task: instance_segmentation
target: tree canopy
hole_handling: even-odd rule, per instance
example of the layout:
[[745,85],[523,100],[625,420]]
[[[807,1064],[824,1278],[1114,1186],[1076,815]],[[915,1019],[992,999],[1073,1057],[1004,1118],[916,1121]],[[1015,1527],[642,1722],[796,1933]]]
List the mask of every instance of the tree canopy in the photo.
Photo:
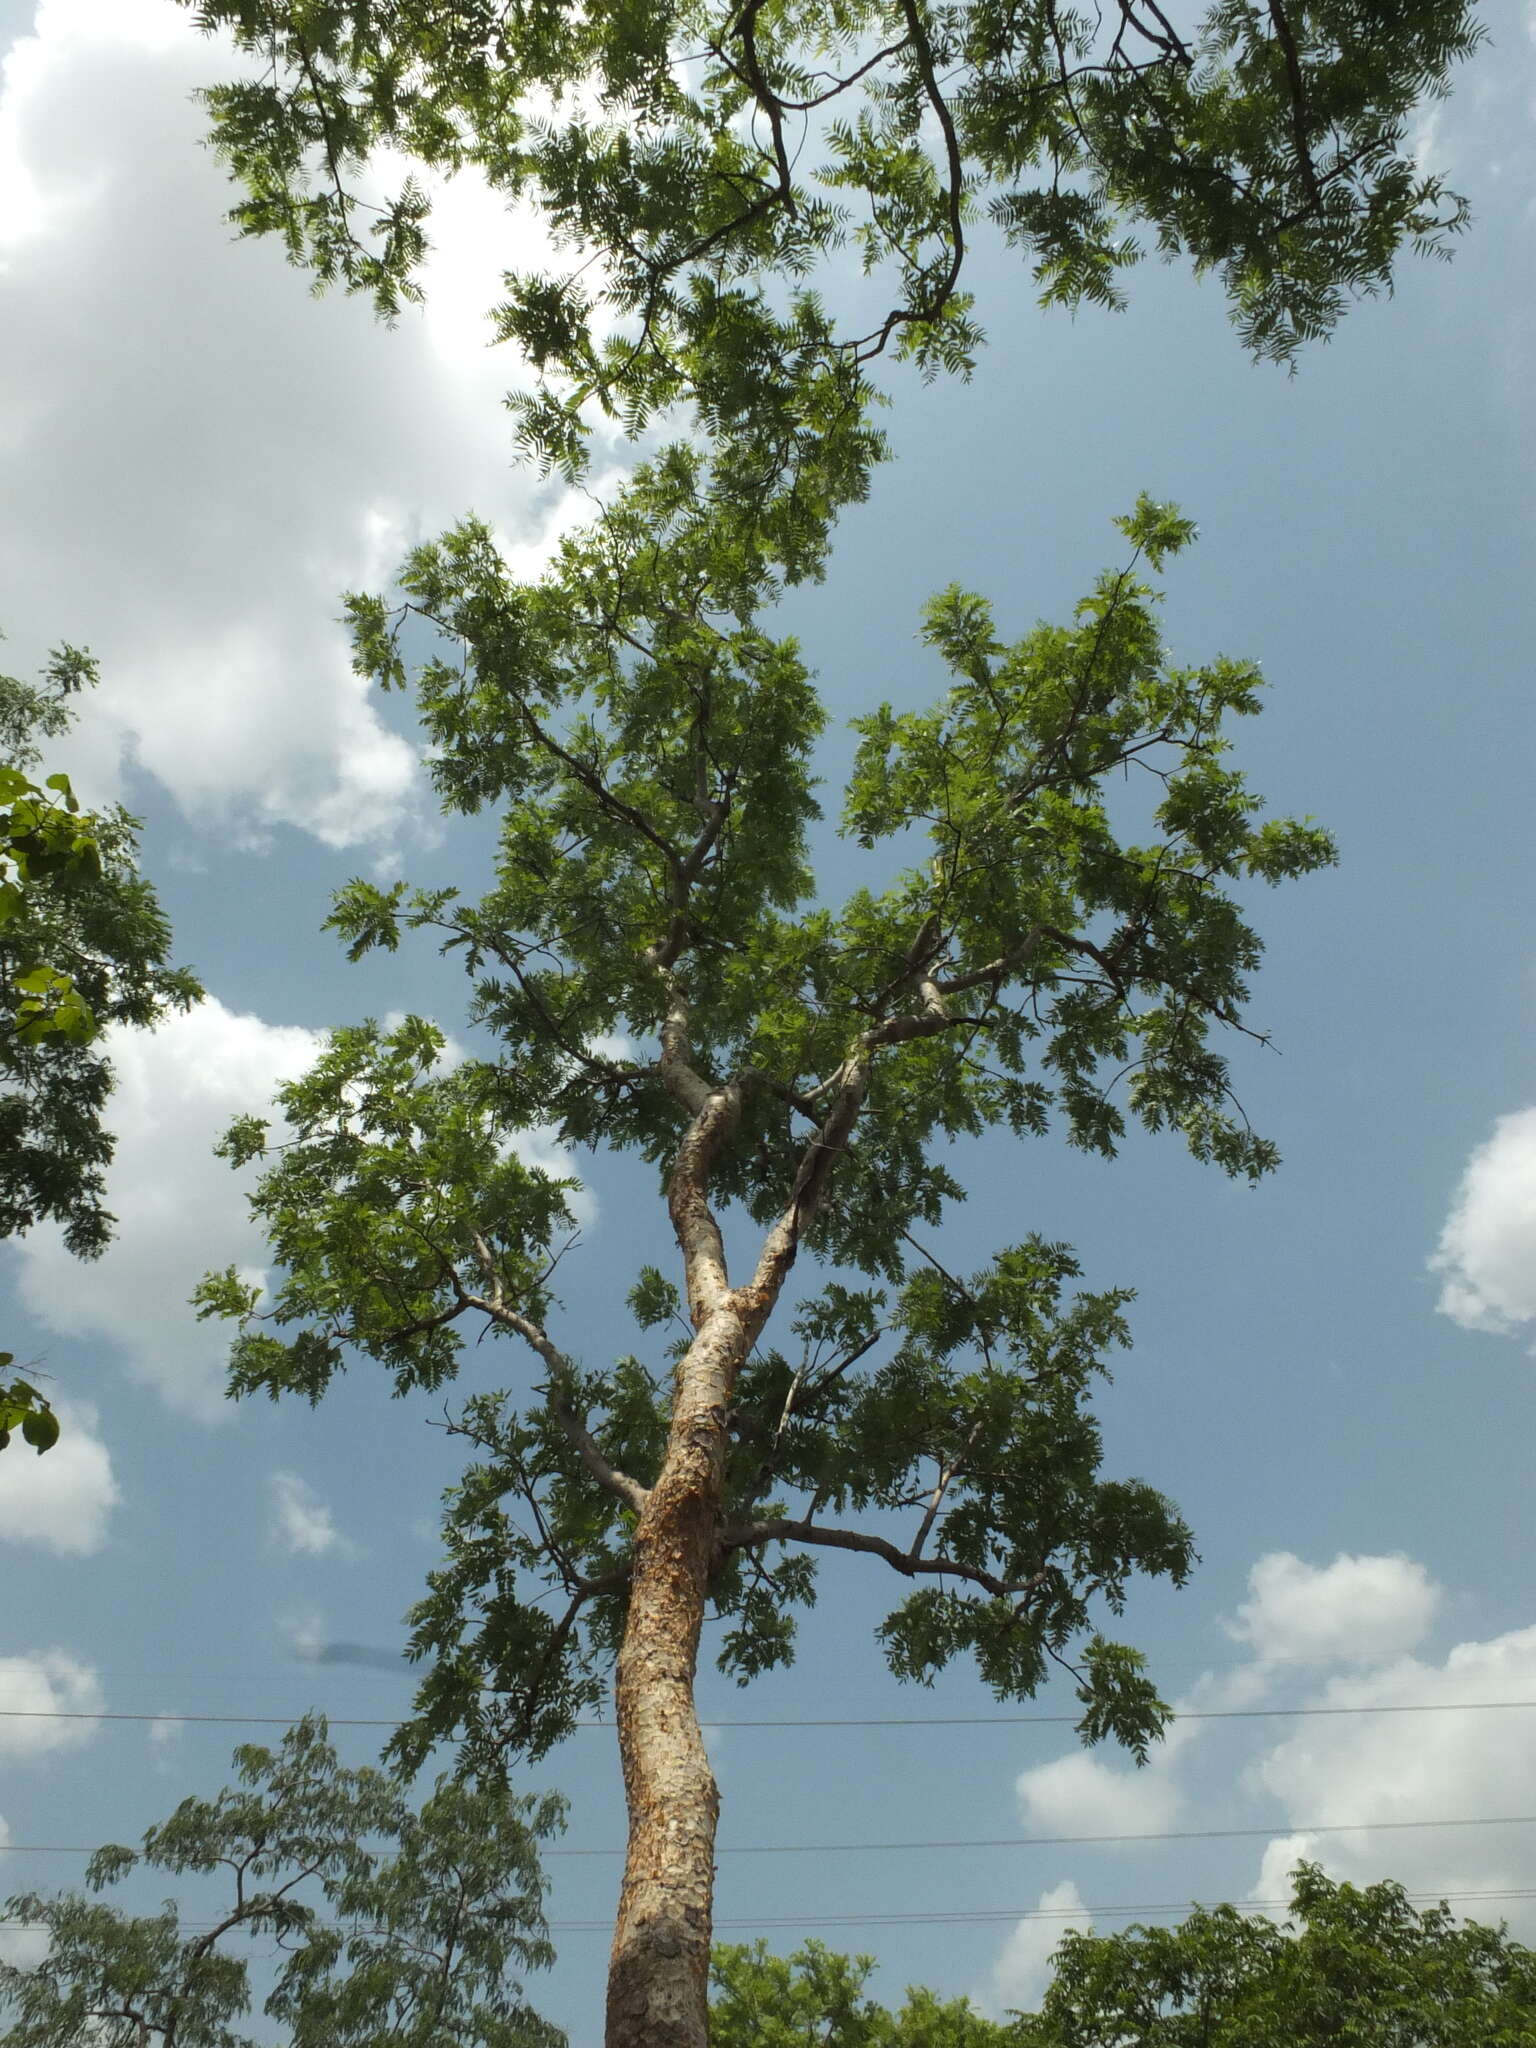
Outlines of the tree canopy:
[[293,260],[394,312],[419,291],[434,177],[471,167],[510,203],[528,201],[571,257],[564,270],[509,269],[496,322],[538,376],[515,400],[522,442],[542,460],[578,470],[592,419],[606,413],[632,432],[681,404],[750,472],[807,459],[842,496],[857,495],[874,443],[849,431],[864,410],[866,366],[888,348],[930,370],[968,368],[983,336],[967,270],[968,247],[987,234],[1017,248],[1046,303],[1121,305],[1125,273],[1149,246],[1219,276],[1246,346],[1280,361],[1333,326],[1352,294],[1387,289],[1401,248],[1441,253],[1466,220],[1466,205],[1416,159],[1409,128],[1480,35],[1466,0],[1220,0],[1195,16],[1126,0],[1099,11],[1038,0],[835,0],[617,0],[581,11],[533,0],[186,0],[202,28],[229,32],[253,64],[207,94],[215,142],[245,190],[232,215],[243,232],[278,236]]
[[1457,1920],[1443,1904],[1419,1911],[1398,1883],[1381,1882],[1362,1888],[1332,1881],[1315,1865],[1304,1863],[1294,1872],[1290,1917],[1282,1924],[1228,1905],[1194,1911],[1177,1927],[1138,1926],[1111,1936],[1069,1932],[1055,1954],[1053,1978],[1038,2014],[1021,2019],[1017,2048],[1336,2048],[1524,2048],[1536,2035],[1536,1955],[1499,1929]]
[[47,1932],[47,1953],[30,1967],[0,1961],[0,2003],[11,2048],[227,2048],[267,2048],[272,2034],[243,2031],[253,2000],[251,1944],[258,1937],[276,1946],[275,1980],[261,2007],[292,2048],[442,2048],[563,2048],[564,2035],[537,2016],[523,1998],[519,1975],[550,1963],[537,1843],[562,1823],[561,1803],[552,1796],[519,1799],[445,1779],[415,1806],[397,1778],[340,1764],[322,1718],[310,1717],[291,1729],[276,1751],[250,1745],[236,1751],[237,1783],[210,1799],[188,1797],[134,1849],[105,1846],[90,1861],[86,1884],[96,1895],[140,1870],[173,1873],[191,1884],[189,1900],[137,1915],[83,1894],[21,1894],[6,1901],[8,1921]]

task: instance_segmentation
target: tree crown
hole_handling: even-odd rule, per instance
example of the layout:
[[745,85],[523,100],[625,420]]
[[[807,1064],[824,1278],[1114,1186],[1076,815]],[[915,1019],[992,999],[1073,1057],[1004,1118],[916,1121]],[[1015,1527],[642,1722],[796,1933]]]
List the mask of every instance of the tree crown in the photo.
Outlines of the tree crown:
[[[476,522],[418,550],[403,573],[404,606],[352,599],[360,661],[390,687],[403,683],[402,615],[425,617],[446,643],[416,677],[440,788],[451,808],[505,810],[494,884],[482,899],[353,881],[331,919],[355,955],[422,928],[463,960],[491,1052],[446,1065],[442,1033],[422,1020],[339,1031],[315,1069],[279,1095],[286,1133],[243,1118],[225,1141],[232,1161],[267,1160],[254,1200],[285,1276],[269,1306],[233,1271],[203,1284],[202,1312],[235,1318],[234,1388],[319,1395],[354,1351],[377,1358],[405,1388],[435,1388],[458,1371],[466,1332],[488,1328],[531,1346],[540,1374],[529,1399],[477,1392],[458,1422],[482,1454],[449,1504],[448,1556],[416,1614],[416,1650],[433,1659],[403,1755],[455,1729],[483,1760],[555,1740],[599,1695],[624,1610],[629,1536],[664,1451],[674,1362],[706,1308],[648,1269],[629,1297],[641,1329],[685,1331],[671,1354],[583,1370],[548,1333],[569,1212],[563,1183],[518,1158],[517,1136],[537,1127],[574,1146],[632,1148],[656,1163],[680,1230],[713,1245],[731,1207],[766,1233],[755,1279],[732,1298],[759,1330],[803,1241],[826,1281],[794,1314],[795,1345],[754,1351],[734,1392],[715,1591],[724,1667],[744,1679],[792,1654],[794,1607],[812,1598],[815,1547],[873,1553],[913,1583],[881,1631],[893,1670],[922,1680],[965,1650],[1000,1695],[1030,1693],[1139,1570],[1183,1580],[1193,1557],[1188,1529],[1144,1483],[1103,1480],[1089,1392],[1124,1333],[1124,1293],[1069,1295],[1080,1270],[1065,1247],[1027,1235],[970,1278],[948,1272],[920,1238],[965,1191],[948,1144],[1000,1126],[1111,1154],[1130,1122],[1179,1131],[1196,1155],[1253,1178],[1275,1158],[1235,1108],[1220,1031],[1239,1028],[1260,946],[1233,891],[1316,869],[1333,851],[1315,825],[1268,819],[1227,754],[1226,721],[1257,709],[1259,677],[1249,664],[1170,665],[1146,576],[1191,540],[1190,522],[1147,500],[1121,523],[1133,563],[1100,579],[1071,622],[1004,643],[983,600],[950,590],[927,607],[922,631],[950,678],[931,710],[861,718],[843,830],[888,863],[886,884],[828,902],[816,890],[807,850],[821,709],[798,648],[755,616],[777,566],[758,517],[698,496],[696,455],[679,447],[650,464],[537,584],[516,584]],[[1163,1715],[1134,1654],[1092,1636],[1076,1669],[1088,1737],[1114,1733],[1142,1753]],[[1128,831],[1111,778],[1140,774],[1154,798],[1148,834]],[[564,1618],[513,1592],[526,1575],[565,1590]],[[905,1548],[881,1533],[895,1516],[916,1522]]]

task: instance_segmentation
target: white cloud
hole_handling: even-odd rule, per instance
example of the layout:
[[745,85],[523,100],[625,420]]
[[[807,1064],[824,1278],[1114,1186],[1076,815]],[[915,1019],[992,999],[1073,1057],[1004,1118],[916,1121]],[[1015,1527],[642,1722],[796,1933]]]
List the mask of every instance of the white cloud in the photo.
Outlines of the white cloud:
[[[1281,1803],[1288,1838],[1269,1845],[1253,1896],[1283,1897],[1286,1874],[1301,1852],[1322,1863],[1336,1876],[1364,1883],[1392,1876],[1414,1891],[1445,1892],[1536,1888],[1536,1830],[1519,1827],[1365,1827],[1359,1832],[1304,1837],[1309,1826],[1430,1820],[1464,1821],[1536,1814],[1536,1748],[1530,1740],[1530,1715],[1517,1711],[1326,1715],[1302,1722],[1256,1761],[1252,1778]],[[1514,1700],[1536,1698],[1536,1631],[1536,1625],[1488,1640],[1459,1644],[1439,1664],[1401,1656],[1367,1673],[1340,1675],[1329,1682],[1318,1703],[1346,1707]],[[1459,1906],[1471,1916],[1536,1924],[1532,1901]]]
[[[145,1731],[151,1766],[158,1777],[185,1780],[186,1765],[183,1750],[186,1723],[178,1718],[163,1718],[149,1723]],[[167,1716],[174,1715],[174,1707],[162,1706],[158,1711]]]
[[329,1640],[329,1634],[323,1613],[317,1608],[307,1608],[301,1612],[278,1617],[277,1626],[290,1654],[305,1661],[317,1661]]
[[435,217],[427,311],[385,331],[362,301],[316,300],[272,245],[235,242],[222,217],[234,195],[217,160],[199,145],[206,122],[190,91],[231,72],[228,50],[199,36],[175,0],[43,0],[32,33],[11,48],[0,87],[0,251],[8,308],[0,343],[0,403],[6,459],[0,496],[9,549],[5,625],[20,669],[63,636],[94,647],[105,678],[68,761],[92,799],[111,793],[128,758],[162,782],[191,817],[246,836],[291,823],[332,844],[389,844],[415,818],[422,788],[413,746],[385,726],[335,623],[341,589],[385,580],[404,545],[475,507],[530,561],[582,501],[516,468],[498,400],[519,371],[509,353],[484,347],[498,273],[531,252],[528,225],[466,179],[446,193]]
[[355,1547],[340,1534],[330,1509],[312,1487],[296,1474],[280,1470],[270,1476],[272,1539],[294,1555],[321,1556],[333,1552],[343,1555],[354,1554]]
[[1014,1782],[1022,1820],[1031,1832],[1043,1834],[1124,1834],[1153,1833],[1169,1827],[1183,1803],[1180,1788],[1170,1775],[1171,1753],[1166,1744],[1154,1752],[1147,1766],[1114,1766],[1080,1750],[1023,1771]]
[[1467,1329],[1514,1335],[1536,1319],[1536,1106],[1499,1118],[1491,1137],[1473,1152],[1462,1177],[1430,1268],[1444,1277],[1437,1309]]
[[1037,2008],[1050,1976],[1050,1958],[1068,1930],[1091,1932],[1094,1922],[1075,1884],[1069,1880],[1041,1893],[1037,1910],[1039,1917],[1022,1918],[1007,1938],[992,1970],[986,1987],[975,2000],[982,2009],[997,2016],[1009,2010],[1032,2011]]
[[53,1403],[61,1425],[61,1437],[53,1449],[40,1457],[23,1444],[17,1431],[0,1472],[0,1541],[38,1543],[62,1555],[91,1555],[103,1548],[109,1515],[121,1498],[106,1445],[96,1433],[97,1413],[91,1406],[60,1399]]
[[1330,1664],[1370,1665],[1410,1648],[1422,1639],[1435,1619],[1442,1597],[1423,1567],[1402,1555],[1355,1556],[1342,1553],[1326,1567],[1312,1567],[1291,1553],[1279,1552],[1263,1556],[1249,1571],[1250,1596],[1227,1627],[1234,1639],[1249,1646],[1257,1663],[1324,1667]]
[[98,1724],[89,1720],[51,1719],[50,1715],[91,1714],[103,1711],[104,1698],[96,1671],[63,1650],[52,1650],[0,1658],[0,1746],[0,1755],[12,1760],[77,1746],[92,1739]]
[[[1206,1673],[1176,1704],[1187,1711],[1247,1708],[1267,1699],[1281,1675],[1323,1675],[1333,1666],[1379,1668],[1419,1644],[1440,1610],[1443,1595],[1421,1565],[1401,1555],[1341,1556],[1318,1568],[1285,1551],[1260,1558],[1248,1573],[1249,1596],[1226,1631],[1250,1653],[1246,1660],[1223,1672]],[[1024,1826],[1035,1834],[1117,1836],[1160,1833],[1186,1820],[1191,1776],[1184,1761],[1212,1724],[1195,1719],[1176,1720],[1143,1768],[1111,1761],[1079,1749],[1021,1772],[1014,1785]]]
[[212,998],[188,1014],[170,1018],[152,1032],[114,1031],[108,1045],[118,1082],[109,1113],[119,1145],[108,1179],[108,1203],[119,1219],[115,1240],[99,1260],[84,1264],[69,1257],[57,1227],[44,1226],[9,1247],[27,1309],[45,1326],[72,1337],[107,1339],[125,1353],[134,1376],[154,1386],[173,1408],[211,1420],[225,1412],[222,1390],[227,1337],[219,1324],[198,1324],[186,1300],[204,1271],[233,1264],[259,1279],[266,1246],[246,1207],[246,1180],[212,1155],[213,1143],[234,1114],[265,1109],[278,1082],[306,1070],[323,1043],[318,1034],[233,1013]]
[[1305,1831],[1275,1838],[1265,1848],[1257,1877],[1247,1896],[1247,1902],[1259,1908],[1270,1918],[1283,1921],[1291,1895],[1292,1876],[1300,1861],[1321,1862],[1327,1860],[1318,1853],[1323,1837]]
[[[1033,1833],[1128,1835],[1177,1827],[1233,1827],[1233,1791],[1263,1802],[1254,1824],[1274,1823],[1246,1898],[1283,1920],[1294,1866],[1303,1859],[1320,1863],[1336,1878],[1364,1885],[1391,1877],[1427,1899],[1447,1896],[1456,1913],[1487,1921],[1507,1918],[1522,1939],[1536,1938],[1536,1827],[1504,1824],[1536,1813],[1536,1754],[1529,1712],[1476,1704],[1536,1700],[1536,1625],[1453,1647],[1441,1660],[1415,1650],[1443,1607],[1443,1592],[1423,1567],[1405,1556],[1342,1556],[1318,1568],[1282,1551],[1260,1559],[1249,1574],[1249,1596],[1227,1630],[1247,1654],[1229,1669],[1207,1673],[1180,1703],[1188,1709],[1250,1706],[1282,1696],[1288,1705],[1349,1711],[1226,1724],[1224,1744],[1247,1739],[1247,1762],[1213,1767],[1215,1722],[1179,1721],[1147,1770],[1136,1772],[1076,1751],[1020,1775],[1015,1784],[1025,1822]],[[996,1964],[990,2009],[1037,2000],[1054,1935],[1033,1920],[1020,1922]],[[1092,1854],[1124,1856],[1131,1846],[1105,1844]],[[1355,1711],[1470,1706],[1474,1711]]]
[[566,1199],[577,1232],[593,1230],[599,1220],[600,1205],[595,1191],[581,1179],[579,1164],[570,1148],[563,1144],[552,1127],[538,1126],[517,1133],[508,1143],[507,1150],[516,1155],[529,1168],[539,1170],[556,1179],[574,1181],[577,1185],[567,1190]]

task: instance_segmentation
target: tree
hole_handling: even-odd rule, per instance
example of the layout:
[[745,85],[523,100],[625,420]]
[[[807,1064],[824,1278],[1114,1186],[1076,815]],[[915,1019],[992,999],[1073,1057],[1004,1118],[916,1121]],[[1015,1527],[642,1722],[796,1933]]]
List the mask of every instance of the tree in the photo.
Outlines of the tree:
[[[442,1070],[443,1036],[422,1019],[338,1030],[313,1070],[279,1093],[286,1134],[243,1117],[224,1141],[231,1162],[268,1161],[252,1200],[283,1276],[269,1304],[232,1269],[203,1283],[201,1312],[234,1319],[233,1388],[319,1397],[352,1355],[372,1357],[405,1389],[437,1389],[457,1373],[466,1334],[513,1338],[538,1375],[527,1392],[476,1392],[456,1424],[480,1455],[449,1502],[446,1557],[412,1619],[425,1682],[395,1751],[409,1764],[453,1736],[476,1773],[549,1749],[614,1681],[631,1835],[610,1984],[610,2043],[702,2042],[717,1799],[692,1700],[705,1609],[726,1619],[720,1663],[742,1681],[793,1656],[793,1608],[813,1601],[818,1551],[869,1558],[907,1589],[880,1631],[892,1671],[921,1682],[965,1652],[1000,1698],[1031,1696],[1054,1663],[1075,1670],[1085,1740],[1113,1735],[1143,1755],[1166,1715],[1136,1653],[1099,1635],[1137,1571],[1182,1581],[1192,1562],[1190,1532],[1150,1485],[1102,1478],[1090,1386],[1125,1335],[1122,1292],[1070,1295],[1079,1270],[1064,1246],[1026,1236],[971,1277],[948,1272],[922,1235],[963,1192],[948,1146],[998,1125],[1112,1154],[1130,1115],[1242,1177],[1264,1173],[1275,1153],[1236,1113],[1215,1031],[1239,1028],[1259,945],[1229,885],[1303,874],[1332,858],[1317,827],[1271,820],[1226,758],[1225,720],[1257,709],[1259,678],[1248,664],[1169,665],[1140,564],[1156,569],[1192,537],[1188,521],[1145,500],[1122,522],[1133,565],[1102,577],[1073,620],[1004,644],[982,599],[951,589],[927,607],[923,635],[951,675],[932,711],[864,717],[843,822],[884,876],[835,907],[817,897],[806,851],[821,708],[796,647],[755,622],[773,578],[756,515],[699,502],[695,453],[674,446],[562,551],[541,583],[517,585],[477,524],[418,550],[404,571],[407,605],[452,644],[417,680],[440,789],[450,809],[505,805],[496,887],[481,901],[353,881],[331,918],[355,957],[419,927],[463,956],[493,1052]],[[665,1354],[586,1370],[557,1341],[554,1271],[570,1231],[563,1184],[517,1157],[517,1135],[539,1125],[573,1145],[637,1150],[659,1167],[683,1282],[642,1270],[628,1299]],[[382,601],[353,599],[359,660],[391,686],[406,672]],[[1158,802],[1150,839],[1118,830],[1109,781],[1142,772]],[[802,1250],[823,1272],[772,1349],[766,1331]],[[743,1273],[728,1270],[722,1219],[734,1210],[757,1238]]]
[[33,1968],[0,1962],[0,2009],[9,2013],[9,2048],[153,2048],[255,2048],[255,2039],[235,2029],[252,2004],[249,1962],[231,1949],[261,1936],[275,1945],[280,1961],[262,2011],[283,2026],[291,2048],[444,2048],[563,2048],[564,2036],[531,2011],[512,1972],[546,1967],[553,1956],[546,1935],[537,1842],[562,1823],[558,1798],[518,1799],[445,1780],[417,1807],[385,1772],[340,1766],[322,1718],[310,1717],[291,1729],[276,1752],[252,1746],[235,1751],[238,1783],[211,1800],[189,1798],[145,1836],[141,1853],[111,1845],[91,1858],[86,1883],[97,1893],[140,1867],[191,1875],[220,1887],[203,1923],[184,1927],[176,1903],[141,1917],[77,1894],[12,1897],[8,1917],[48,1932],[48,1953]]
[[[1169,668],[1137,569],[1104,578],[1071,623],[1005,646],[982,599],[955,589],[933,602],[924,631],[954,680],[931,714],[869,713],[844,812],[848,834],[887,864],[870,890],[827,904],[805,861],[820,708],[797,650],[760,623],[782,586],[823,572],[832,524],[882,454],[870,365],[887,350],[963,373],[982,338],[963,279],[980,221],[1023,250],[1046,301],[1119,304],[1137,233],[1221,276],[1246,345],[1282,362],[1337,320],[1351,293],[1387,288],[1402,247],[1443,252],[1466,208],[1411,159],[1407,122],[1478,38],[1468,7],[1439,0],[1223,0],[1190,28],[1128,0],[1093,20],[1047,1],[586,8],[451,0],[188,0],[259,63],[208,94],[214,140],[243,188],[235,221],[392,315],[417,292],[431,177],[473,166],[509,201],[530,199],[572,254],[565,276],[511,274],[496,325],[535,373],[513,402],[524,449],[577,477],[595,420],[695,436],[659,449],[539,584],[517,584],[475,520],[411,556],[392,599],[350,599],[360,667],[400,688],[419,618],[447,641],[416,678],[435,774],[449,809],[506,808],[497,885],[483,901],[352,883],[332,920],[356,954],[423,928],[463,955],[494,1053],[442,1071],[443,1037],[426,1021],[348,1029],[280,1100],[287,1125],[254,1197],[284,1279],[267,1305],[231,1270],[199,1291],[202,1310],[237,1321],[233,1388],[318,1397],[353,1353],[434,1391],[458,1371],[463,1328],[520,1339],[540,1376],[524,1394],[476,1393],[455,1423],[479,1455],[449,1504],[446,1557],[414,1619],[426,1679],[399,1755],[457,1736],[471,1772],[548,1749],[615,1676],[631,1840],[609,1983],[610,2047],[703,2042],[716,1798],[691,1699],[705,1608],[725,1617],[724,1665],[743,1679],[787,1657],[820,1549],[879,1558],[913,1587],[882,1629],[892,1669],[920,1680],[966,1651],[1001,1697],[1023,1696],[1074,1655],[1086,1735],[1146,1749],[1164,1713],[1135,1653],[1098,1635],[1138,1571],[1183,1579],[1190,1533],[1149,1486],[1102,1479],[1088,1389],[1123,1334],[1123,1294],[1076,1295],[1069,1251],[1033,1235],[964,1277],[920,1236],[963,1190],[940,1146],[999,1125],[1112,1152],[1129,1113],[1240,1175],[1274,1161],[1234,1109],[1214,1031],[1239,1028],[1258,942],[1229,886],[1301,873],[1330,857],[1315,828],[1267,824],[1222,755],[1221,721],[1255,708],[1251,667]],[[664,1353],[588,1371],[552,1333],[567,1191],[517,1158],[516,1135],[541,1125],[575,1144],[636,1149],[660,1169],[680,1270],[641,1272],[628,1298]],[[1163,778],[1156,828],[1144,846],[1122,831],[1106,778],[1134,766]],[[1191,534],[1171,509],[1142,503],[1124,530],[1154,572]],[[851,250],[888,283],[873,322],[854,320],[838,261]],[[802,1249],[822,1265],[821,1286],[766,1331]],[[267,1153],[267,1126],[246,1117],[226,1140],[237,1166]],[[757,1231],[744,1281],[727,1269],[724,1218]],[[374,199],[385,156],[409,167],[395,195]],[[902,872],[907,841],[928,833],[930,857]]]
[[[113,1076],[100,1039],[109,1025],[151,1026],[170,1008],[186,1008],[202,996],[192,974],[166,966],[171,933],[151,887],[136,871],[138,821],[121,808],[84,814],[64,774],[33,780],[45,741],[60,738],[73,720],[72,696],[96,681],[96,665],[85,652],[65,645],[52,655],[41,686],[0,675],[0,1239],[22,1233],[44,1219],[62,1223],[70,1251],[89,1259],[105,1249],[113,1219],[103,1206],[104,1170],[113,1154],[113,1139],[102,1119]],[[58,1438],[57,1419],[38,1391],[20,1378],[0,1388],[0,1449],[19,1422],[27,1441],[43,1452]],[[9,1352],[0,1353],[0,1371],[13,1363]]]
[[862,1995],[873,1959],[839,1956],[813,1940],[788,1959],[769,1955],[765,1945],[716,1947],[713,1959],[709,2035],[714,2048],[879,2048],[1007,2048],[1014,2038],[1013,2028],[986,2020],[964,1998],[946,2003],[924,1988],[910,1988],[901,2011],[895,2014]]
[[[1440,253],[1466,220],[1466,206],[1414,160],[1407,125],[1479,38],[1465,0],[1216,0],[1196,21],[1130,0],[1100,10],[963,0],[746,0],[630,0],[573,14],[544,0],[185,0],[204,29],[226,29],[259,63],[208,94],[215,142],[246,192],[232,215],[242,232],[273,235],[320,281],[367,293],[388,316],[418,293],[432,176],[472,167],[510,201],[531,199],[573,254],[566,274],[510,273],[496,325],[538,372],[538,388],[516,400],[524,445],[575,471],[594,411],[637,429],[683,401],[749,472],[809,455],[825,470],[828,440],[863,409],[865,367],[890,347],[928,370],[968,368],[982,336],[965,283],[968,244],[988,230],[1022,252],[1045,302],[1119,304],[1141,235],[1222,279],[1246,345],[1279,361],[1334,324],[1351,294],[1387,288],[1401,246]],[[840,491],[857,496],[870,447],[852,440],[835,467]],[[854,314],[842,279],[855,259],[880,281]]]
[[1499,1929],[1457,1921],[1443,1904],[1420,1913],[1400,1885],[1385,1881],[1363,1889],[1330,1881],[1317,1866],[1303,1862],[1294,1873],[1291,1915],[1283,1927],[1228,1906],[1196,1910],[1177,1928],[1138,1926],[1112,1936],[1068,1932],[1056,1954],[1054,1977],[1039,2014],[1020,2019],[1018,2048],[1336,2048],[1524,2048],[1536,2035],[1536,1955]]

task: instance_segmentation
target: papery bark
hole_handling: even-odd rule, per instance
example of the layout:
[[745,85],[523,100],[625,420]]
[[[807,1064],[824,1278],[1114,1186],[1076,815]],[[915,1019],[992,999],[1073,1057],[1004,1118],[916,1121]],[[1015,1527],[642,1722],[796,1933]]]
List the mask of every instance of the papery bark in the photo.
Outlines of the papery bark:
[[[766,1234],[750,1284],[731,1288],[720,1229],[707,1197],[710,1169],[740,1116],[741,1082],[713,1089],[693,1069],[689,1055],[686,1001],[675,985],[662,1035],[662,1070],[670,1092],[691,1117],[668,1180],[668,1207],[683,1259],[695,1336],[676,1370],[672,1416],[664,1461],[636,1522],[626,1628],[617,1664],[615,1699],[629,1822],[628,1850],[609,1970],[606,2048],[707,2048],[717,1792],[693,1702],[698,1649],[719,1539],[728,1447],[727,1420],[737,1376],[794,1263],[802,1230],[815,1213],[831,1163],[842,1152],[862,1102],[873,1035],[844,1061],[825,1122],[803,1155],[785,1212]],[[923,1019],[912,1024],[918,1033],[935,1027]]]
[[710,1315],[677,1369],[674,1410],[665,1460],[636,1527],[628,1618],[616,1675],[616,1712],[629,1818],[629,1844],[609,1973],[606,2048],[705,2048],[718,1794],[693,1702],[697,1654],[713,1562],[726,1462],[726,1420],[732,1388],[749,1340],[747,1321],[733,1304]]

